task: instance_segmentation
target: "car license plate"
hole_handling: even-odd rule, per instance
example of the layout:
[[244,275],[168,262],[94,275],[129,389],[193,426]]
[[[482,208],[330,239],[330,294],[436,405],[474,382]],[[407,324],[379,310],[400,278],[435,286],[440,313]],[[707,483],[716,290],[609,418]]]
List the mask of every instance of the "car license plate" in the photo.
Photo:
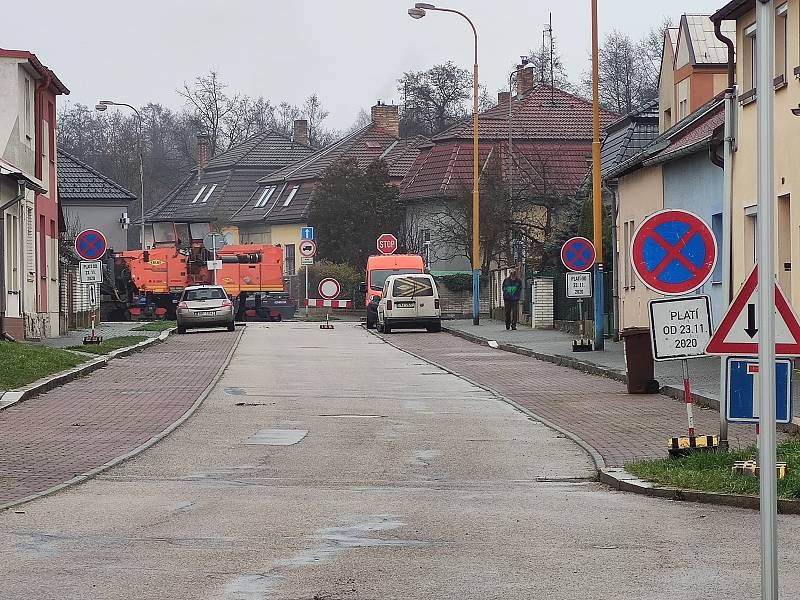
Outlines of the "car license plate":
[[415,304],[414,302],[397,302],[396,305],[399,308],[412,308],[416,305]]
[[216,315],[216,311],[196,311],[193,313],[197,316],[214,316]]

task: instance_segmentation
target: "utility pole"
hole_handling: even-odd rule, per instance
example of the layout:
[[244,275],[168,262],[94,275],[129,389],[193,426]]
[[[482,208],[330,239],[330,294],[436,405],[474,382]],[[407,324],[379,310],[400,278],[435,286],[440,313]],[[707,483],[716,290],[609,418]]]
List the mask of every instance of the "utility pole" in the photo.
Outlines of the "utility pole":
[[591,0],[592,22],[592,80],[593,114],[592,172],[593,189],[593,240],[597,257],[594,269],[594,351],[604,350],[604,322],[603,255],[602,200],[599,103],[599,50],[597,4],[597,0]]

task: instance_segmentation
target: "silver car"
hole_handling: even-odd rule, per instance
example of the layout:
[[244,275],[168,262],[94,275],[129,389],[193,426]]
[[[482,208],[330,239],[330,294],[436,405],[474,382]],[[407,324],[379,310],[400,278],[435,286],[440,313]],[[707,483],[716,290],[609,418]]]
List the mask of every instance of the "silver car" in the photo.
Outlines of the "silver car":
[[235,327],[234,318],[234,308],[233,303],[227,295],[223,287],[215,285],[198,285],[185,288],[179,301],[176,312],[178,333],[185,333],[187,329],[202,327],[227,327],[228,331],[234,331]]

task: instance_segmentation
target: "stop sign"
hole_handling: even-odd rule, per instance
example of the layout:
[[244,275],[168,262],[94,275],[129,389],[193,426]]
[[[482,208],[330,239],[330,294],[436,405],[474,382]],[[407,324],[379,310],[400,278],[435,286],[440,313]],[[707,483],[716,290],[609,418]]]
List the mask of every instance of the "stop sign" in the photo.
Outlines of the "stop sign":
[[386,255],[391,255],[397,250],[398,244],[397,238],[393,234],[385,233],[379,236],[377,240],[377,248],[380,253]]

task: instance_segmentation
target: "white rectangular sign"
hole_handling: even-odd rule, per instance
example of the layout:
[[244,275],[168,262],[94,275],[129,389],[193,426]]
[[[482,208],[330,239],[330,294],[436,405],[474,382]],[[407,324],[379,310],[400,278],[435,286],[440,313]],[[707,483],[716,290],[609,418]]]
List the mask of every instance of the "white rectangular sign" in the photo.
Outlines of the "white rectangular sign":
[[651,339],[654,359],[658,361],[675,360],[704,356],[704,351],[712,332],[710,304],[708,296],[687,297],[651,300],[649,304]]
[[567,298],[592,298],[592,280],[590,272],[570,272],[566,274],[566,292]]
[[100,261],[81,261],[79,265],[79,279],[80,283],[89,284],[102,283],[102,266]]
[[207,266],[208,270],[221,270],[222,268],[222,262],[221,258],[216,260],[208,260],[207,262]]
[[314,257],[301,257],[301,265],[306,266],[313,265],[314,263]]
[[99,305],[100,297],[99,288],[99,284],[90,284],[88,288],[88,294],[89,304],[91,308],[97,308]]

